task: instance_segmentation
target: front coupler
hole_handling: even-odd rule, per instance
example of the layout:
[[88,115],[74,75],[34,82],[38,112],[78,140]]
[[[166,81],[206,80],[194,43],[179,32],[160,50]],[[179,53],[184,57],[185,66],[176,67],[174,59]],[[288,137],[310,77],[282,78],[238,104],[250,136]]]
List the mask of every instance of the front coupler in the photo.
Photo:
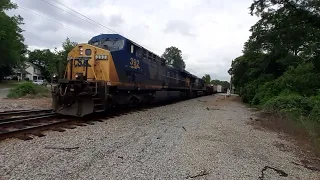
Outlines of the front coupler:
[[53,111],[59,114],[66,115],[81,117],[94,112],[94,107],[93,98],[91,94],[91,91],[85,84],[77,82],[70,82],[66,83],[61,83],[53,89],[52,94],[52,105]]

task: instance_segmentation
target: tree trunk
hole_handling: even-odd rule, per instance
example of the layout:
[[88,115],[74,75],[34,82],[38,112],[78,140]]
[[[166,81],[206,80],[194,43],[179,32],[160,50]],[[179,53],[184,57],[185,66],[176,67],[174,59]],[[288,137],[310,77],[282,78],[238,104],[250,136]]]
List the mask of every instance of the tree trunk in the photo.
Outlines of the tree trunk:
[[0,67],[0,83],[1,83],[4,77],[4,74],[2,70],[1,69]]

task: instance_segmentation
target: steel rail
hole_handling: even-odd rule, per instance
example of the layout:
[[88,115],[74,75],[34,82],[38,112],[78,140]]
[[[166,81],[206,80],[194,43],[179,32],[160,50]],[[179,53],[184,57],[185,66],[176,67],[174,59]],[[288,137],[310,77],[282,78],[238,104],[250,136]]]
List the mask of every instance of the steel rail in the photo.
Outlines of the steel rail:
[[35,113],[45,113],[52,112],[52,109],[45,109],[41,110],[18,110],[8,111],[0,112],[0,117],[7,116],[21,115],[25,115]]
[[47,118],[57,116],[57,114],[55,113],[46,113],[48,114],[43,114],[30,116],[26,116],[13,118],[4,119],[0,120],[0,126],[7,125],[15,123],[20,123],[27,122],[31,121],[36,120]]
[[71,121],[67,119],[63,119],[61,120],[49,123],[37,125],[34,125],[29,127],[21,128],[13,130],[5,131],[0,132],[0,140],[1,140],[14,137],[27,137],[27,139],[31,139],[27,136],[25,135],[30,134],[32,134],[38,136],[39,132],[43,131],[48,130],[55,127],[63,125],[68,122]]

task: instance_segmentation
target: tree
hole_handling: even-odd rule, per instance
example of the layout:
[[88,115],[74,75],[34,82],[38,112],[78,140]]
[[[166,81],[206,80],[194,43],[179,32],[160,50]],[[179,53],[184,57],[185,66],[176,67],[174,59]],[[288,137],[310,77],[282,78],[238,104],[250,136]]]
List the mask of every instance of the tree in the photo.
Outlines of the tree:
[[79,43],[75,42],[72,42],[68,37],[62,44],[63,51],[57,52],[59,54],[60,60],[59,58],[57,59],[59,68],[57,71],[57,72],[60,78],[64,76],[65,69],[67,64],[68,53]]
[[45,79],[49,81],[50,79],[50,74],[49,70],[51,62],[53,61],[56,55],[48,49],[41,50],[37,49],[33,50],[35,51],[30,51],[28,52],[29,58],[28,56],[28,61],[35,65],[39,67],[41,71],[41,73],[44,77]]
[[214,84],[221,85],[224,90],[228,90],[226,89],[230,88],[230,83],[227,81],[222,81],[215,79],[217,80],[213,80],[209,83]]
[[26,47],[24,44],[24,39],[22,34],[22,29],[18,26],[22,24],[23,19],[21,16],[17,16],[9,17],[4,11],[17,8],[17,5],[13,3],[9,0],[2,0],[0,3],[0,28],[1,26],[0,33],[0,55],[1,53],[0,62],[0,82],[4,76],[10,75],[12,73],[12,69],[20,64],[23,59],[24,55],[26,52]]
[[42,75],[49,81],[51,80],[51,76],[55,74],[56,74],[61,78],[63,77],[66,67],[67,63],[67,59],[68,53],[78,44],[75,42],[71,42],[69,38],[67,38],[65,42],[62,43],[62,50],[58,51],[56,47],[53,52],[48,49],[41,50],[37,49],[33,51],[28,52],[29,56],[28,61],[38,66],[41,70]]
[[165,60],[166,64],[171,65],[174,67],[178,69],[185,69],[186,65],[182,57],[182,53],[181,50],[176,47],[172,46],[167,48],[166,47],[165,51],[162,56]]
[[211,82],[211,78],[209,74],[205,74],[202,78],[205,82],[205,84],[210,84]]
[[264,103],[268,100],[280,94],[287,93],[296,93],[305,96],[309,96],[316,95],[320,86],[320,79],[319,81],[320,70],[320,1],[316,0],[301,1],[289,0],[254,0],[250,8],[251,14],[257,15],[260,19],[250,28],[251,34],[248,40],[244,45],[243,55],[237,58],[233,61],[229,72],[232,76],[232,82],[240,93],[244,100],[253,103]]

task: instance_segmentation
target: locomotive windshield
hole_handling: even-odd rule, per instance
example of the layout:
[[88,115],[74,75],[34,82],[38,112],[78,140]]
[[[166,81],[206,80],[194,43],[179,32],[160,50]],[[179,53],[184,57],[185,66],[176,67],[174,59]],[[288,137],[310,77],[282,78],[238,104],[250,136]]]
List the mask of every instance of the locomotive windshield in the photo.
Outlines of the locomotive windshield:
[[120,40],[116,39],[117,40],[106,39],[108,40],[104,40],[93,43],[93,45],[101,48],[106,49],[110,51],[114,51],[121,50],[124,46],[124,40]]

